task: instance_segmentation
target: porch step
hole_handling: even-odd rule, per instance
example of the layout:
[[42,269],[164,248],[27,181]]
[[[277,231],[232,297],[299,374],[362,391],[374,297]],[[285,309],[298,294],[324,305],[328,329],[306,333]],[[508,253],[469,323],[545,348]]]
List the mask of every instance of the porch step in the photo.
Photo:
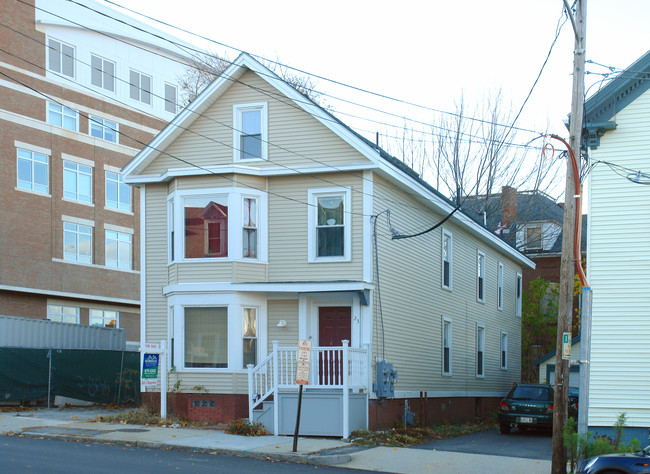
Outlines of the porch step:
[[265,429],[270,433],[274,433],[274,414],[273,410],[274,402],[268,400],[263,403],[262,408],[254,409],[253,412],[253,422],[261,422]]

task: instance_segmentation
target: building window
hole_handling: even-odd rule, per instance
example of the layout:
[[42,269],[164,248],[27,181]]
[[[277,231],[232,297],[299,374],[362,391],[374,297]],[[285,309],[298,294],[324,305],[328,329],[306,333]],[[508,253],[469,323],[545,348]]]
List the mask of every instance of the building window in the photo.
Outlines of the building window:
[[128,270],[132,269],[132,237],[130,234],[118,232],[116,231],[106,230],[105,235],[106,255],[105,266]]
[[115,63],[95,55],[91,55],[91,84],[109,91],[115,92]]
[[185,197],[184,202],[185,240],[185,258],[216,258],[228,256],[228,207],[227,196],[213,197]]
[[92,261],[92,227],[84,225],[68,222],[64,222],[64,260],[90,264]]
[[452,234],[444,229],[442,232],[442,287],[449,290],[452,290],[453,262],[453,247]]
[[117,136],[118,126],[116,122],[90,115],[89,118],[90,135],[113,143],[117,143]]
[[130,98],[146,104],[151,105],[152,77],[130,69]]
[[521,318],[522,312],[522,275],[518,273],[516,276],[516,315]]
[[243,356],[244,368],[246,368],[248,364],[257,365],[257,313],[256,308],[243,308]]
[[18,148],[17,151],[17,184],[18,188],[49,194],[49,157],[43,154]]
[[485,343],[485,326],[478,324],[477,327],[477,336],[476,345],[477,349],[476,358],[476,377],[484,377],[484,373]]
[[452,375],[452,323],[451,319],[447,318],[443,318],[442,327],[442,375]]
[[503,309],[503,277],[504,267],[502,263],[498,263],[497,286],[497,297],[498,309],[501,310]]
[[350,261],[350,251],[351,228],[350,219],[350,190],[343,188],[330,188],[332,189],[309,190],[308,237],[308,258],[310,262],[323,261]]
[[106,207],[120,210],[130,212],[132,207],[131,204],[131,188],[123,182],[123,178],[121,174],[109,171],[105,171],[106,181]]
[[256,103],[258,104],[234,105],[234,138],[235,160],[267,159],[268,146],[266,137],[267,131],[267,103]]
[[76,111],[67,107],[54,103],[48,101],[48,123],[71,130],[77,131],[78,115]]
[[485,266],[486,258],[484,253],[478,251],[477,258],[477,299],[480,303],[485,301]]
[[165,94],[164,103],[165,111],[176,114],[177,110],[177,90],[176,86],[166,83],[165,84],[165,88],[164,90]]
[[538,249],[536,250],[542,249],[542,228],[538,226],[539,227],[527,227],[525,230],[525,248],[531,250]]
[[243,239],[242,256],[245,258],[258,258],[257,245],[257,224],[258,220],[257,215],[257,199],[253,198],[243,198]]
[[505,370],[507,369],[508,351],[508,333],[502,330],[501,335],[501,343],[500,348],[501,346],[500,365],[501,369]]
[[184,331],[185,335],[184,348],[184,363],[186,368],[228,368],[228,312],[226,307],[186,307],[184,311]]
[[118,328],[119,316],[119,312],[115,311],[103,310],[95,309],[91,309],[89,313],[89,323],[91,326],[95,326],[111,328]]
[[171,198],[168,202],[168,227],[169,237],[168,246],[169,264],[175,261],[175,230],[174,207],[174,200]]
[[63,161],[64,189],[64,197],[68,199],[85,202],[92,203],[92,167],[68,161]]
[[59,305],[47,305],[47,317],[50,321],[67,323],[78,324],[80,323],[80,312],[79,308]]
[[48,66],[49,70],[74,78],[75,64],[75,51],[74,47],[53,39],[48,39]]

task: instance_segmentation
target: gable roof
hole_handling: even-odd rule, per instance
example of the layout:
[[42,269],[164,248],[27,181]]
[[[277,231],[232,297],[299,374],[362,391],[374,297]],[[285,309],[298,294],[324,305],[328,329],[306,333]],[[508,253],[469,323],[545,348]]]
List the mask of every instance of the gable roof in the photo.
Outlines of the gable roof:
[[[556,350],[552,350],[539,358],[532,363],[537,366],[547,360],[556,355]],[[571,341],[571,346],[580,341],[581,337],[582,336],[578,335],[574,337],[573,337]]]
[[608,131],[616,128],[616,123],[611,119],[617,114],[644,93],[650,88],[650,50],[617,76],[605,86],[589,98],[585,103],[585,116],[583,126],[584,132],[587,136],[587,145],[593,149],[599,147],[600,137]]
[[[204,113],[240,78],[249,70],[253,72],[292,101],[295,106],[305,111],[351,146],[369,161],[367,169],[378,169],[391,180],[412,191],[444,215],[451,213],[456,205],[419,176],[415,171],[371,141],[363,137],[330,113],[301,93],[268,68],[246,53],[241,53],[226,70],[219,75],[123,168],[124,181],[130,184],[138,184],[150,182],[159,182],[171,179],[171,176],[143,176],[138,174],[164,152],[165,148],[171,144]],[[506,245],[496,236],[480,226],[461,212],[457,212],[451,217],[460,225],[468,228],[480,238],[525,266],[534,268],[535,264],[521,253]],[[235,172],[247,172],[242,168],[235,168]]]

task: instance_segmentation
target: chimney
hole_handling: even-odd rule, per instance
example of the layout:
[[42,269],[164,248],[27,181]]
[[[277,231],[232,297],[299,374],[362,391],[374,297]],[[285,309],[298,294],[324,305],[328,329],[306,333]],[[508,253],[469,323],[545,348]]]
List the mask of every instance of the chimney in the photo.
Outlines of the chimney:
[[502,205],[502,212],[501,227],[508,228],[517,220],[517,189],[509,186],[503,186],[501,195]]

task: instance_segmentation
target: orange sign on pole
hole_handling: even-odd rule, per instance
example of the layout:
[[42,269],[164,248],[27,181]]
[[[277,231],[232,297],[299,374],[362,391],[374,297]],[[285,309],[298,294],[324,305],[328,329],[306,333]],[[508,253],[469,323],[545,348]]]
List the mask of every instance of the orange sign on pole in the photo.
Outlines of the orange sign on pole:
[[300,385],[309,385],[309,380],[311,356],[312,341],[303,339],[300,339],[298,346],[297,364],[296,379],[296,383]]

